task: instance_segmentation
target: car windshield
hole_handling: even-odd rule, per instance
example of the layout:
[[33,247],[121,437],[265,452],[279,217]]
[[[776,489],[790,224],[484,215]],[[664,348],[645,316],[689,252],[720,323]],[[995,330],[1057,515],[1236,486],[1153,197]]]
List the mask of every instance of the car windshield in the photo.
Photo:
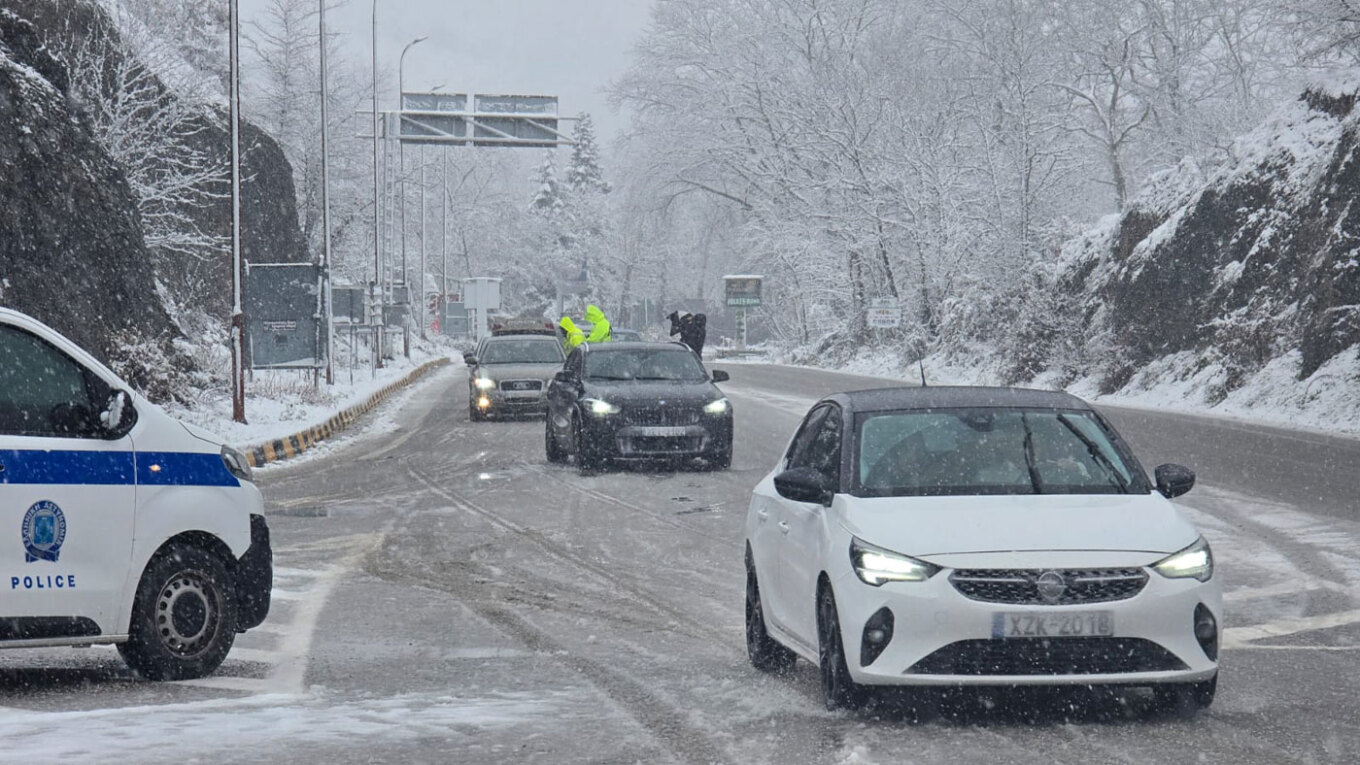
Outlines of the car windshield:
[[1015,494],[1086,494],[1129,493],[1131,486],[1142,483],[1100,423],[1090,412],[1077,411],[964,408],[872,413],[859,419],[857,477],[861,496],[894,496]]
[[483,351],[480,363],[486,364],[531,363],[560,363],[563,359],[560,346],[554,338],[545,339],[508,339],[488,342]]
[[637,348],[626,350],[597,350],[587,354],[585,362],[585,377],[589,379],[606,380],[676,381],[697,381],[707,379],[707,375],[696,357],[688,350],[667,348],[657,349]]

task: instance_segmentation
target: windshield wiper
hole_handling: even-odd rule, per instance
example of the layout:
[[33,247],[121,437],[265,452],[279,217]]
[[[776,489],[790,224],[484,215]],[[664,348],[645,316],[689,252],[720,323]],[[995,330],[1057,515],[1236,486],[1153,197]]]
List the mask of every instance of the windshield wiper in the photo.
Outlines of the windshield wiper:
[[1084,444],[1093,460],[1101,466],[1113,480],[1122,493],[1128,494],[1128,481],[1119,471],[1094,441],[1085,434],[1064,414],[1058,414],[1057,419]]
[[1033,432],[1028,422],[1026,415],[1022,413],[1022,422],[1025,432],[1023,448],[1027,468],[1035,494],[1043,494],[1042,480],[1037,469],[1035,458],[1033,439]]
[[624,376],[602,375],[589,375],[586,379],[592,380],[615,381],[631,380],[635,378]]

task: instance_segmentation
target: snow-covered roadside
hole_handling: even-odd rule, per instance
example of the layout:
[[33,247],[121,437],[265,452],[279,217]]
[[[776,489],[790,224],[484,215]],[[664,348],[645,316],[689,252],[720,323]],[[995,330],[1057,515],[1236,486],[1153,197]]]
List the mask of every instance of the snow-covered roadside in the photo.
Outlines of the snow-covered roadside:
[[[1090,402],[1221,417],[1360,438],[1360,347],[1353,347],[1330,360],[1305,381],[1294,379],[1299,360],[1297,351],[1272,361],[1217,403],[1210,402],[1215,386],[1221,383],[1223,369],[1212,365],[1188,376],[1179,371],[1190,367],[1190,359],[1172,356],[1158,361],[1135,375],[1124,388],[1112,394],[1099,394],[1097,378],[1083,378],[1066,385],[1065,390]],[[929,385],[999,385],[1001,373],[996,354],[981,348],[971,363],[957,354],[928,356],[921,365],[905,363],[896,349],[863,348],[848,362],[837,367],[837,371],[916,384],[920,381],[922,366]],[[1062,387],[1054,374],[1046,373],[1021,386],[1054,389]]]
[[361,404],[376,392],[408,375],[423,364],[445,357],[461,364],[461,349],[446,343],[425,343],[412,340],[410,359],[399,354],[375,372],[369,365],[350,370],[343,359],[337,359],[334,369],[334,385],[314,386],[311,372],[300,370],[278,370],[256,371],[246,384],[246,424],[234,422],[231,417],[232,403],[229,395],[212,395],[201,398],[193,409],[172,405],[166,410],[178,419],[204,428],[223,437],[226,442],[240,449],[287,437],[321,424],[346,409]]

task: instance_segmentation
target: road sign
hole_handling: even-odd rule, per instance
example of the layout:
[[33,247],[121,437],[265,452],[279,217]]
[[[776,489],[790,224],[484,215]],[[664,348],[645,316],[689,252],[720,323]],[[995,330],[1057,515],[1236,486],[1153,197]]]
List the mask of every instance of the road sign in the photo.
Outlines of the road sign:
[[724,275],[726,305],[732,307],[756,307],[761,306],[763,276],[755,275]]
[[481,146],[529,146],[552,147],[572,144],[570,137],[559,131],[558,101],[555,96],[446,93],[403,93],[397,134],[401,142],[415,142]]
[[891,297],[870,299],[866,307],[866,323],[869,328],[894,328],[900,326],[902,313],[898,300]]
[[247,263],[245,277],[245,304],[251,368],[315,368],[320,362],[318,343],[322,338],[322,327],[318,327],[317,294],[319,279],[319,266],[308,263]]

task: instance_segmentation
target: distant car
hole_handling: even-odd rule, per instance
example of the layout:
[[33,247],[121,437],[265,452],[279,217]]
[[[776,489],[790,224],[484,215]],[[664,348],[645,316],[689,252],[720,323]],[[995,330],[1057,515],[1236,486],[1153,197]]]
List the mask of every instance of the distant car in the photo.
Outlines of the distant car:
[[874,686],[1151,686],[1159,701],[1188,713],[1213,703],[1222,630],[1222,591],[1208,543],[1169,500],[1192,489],[1195,474],[1181,465],[1160,465],[1151,483],[1125,443],[1104,418],[1081,399],[1062,393],[1016,389],[939,387],[874,390],[830,395],[811,408],[779,463],[754,489],[746,524],[746,628],[749,659],[760,670],[787,669],[799,655],[819,666],[826,707],[856,707]]
[[492,335],[480,343],[476,352],[465,354],[464,358],[469,367],[468,411],[470,420],[477,421],[494,414],[542,413],[545,409],[547,387],[555,372],[561,369],[565,357],[561,345],[552,335],[528,334]]
[[611,340],[618,342],[643,342],[642,334],[638,330],[623,328],[611,327]]
[[624,460],[680,460],[703,459],[711,469],[728,469],[732,454],[733,421],[731,404],[714,383],[730,379],[725,371],[714,370],[711,376],[688,348],[677,343],[615,342],[582,345],[573,350],[549,387],[545,445],[548,462],[561,463],[574,454],[579,471],[590,474],[608,462]]

